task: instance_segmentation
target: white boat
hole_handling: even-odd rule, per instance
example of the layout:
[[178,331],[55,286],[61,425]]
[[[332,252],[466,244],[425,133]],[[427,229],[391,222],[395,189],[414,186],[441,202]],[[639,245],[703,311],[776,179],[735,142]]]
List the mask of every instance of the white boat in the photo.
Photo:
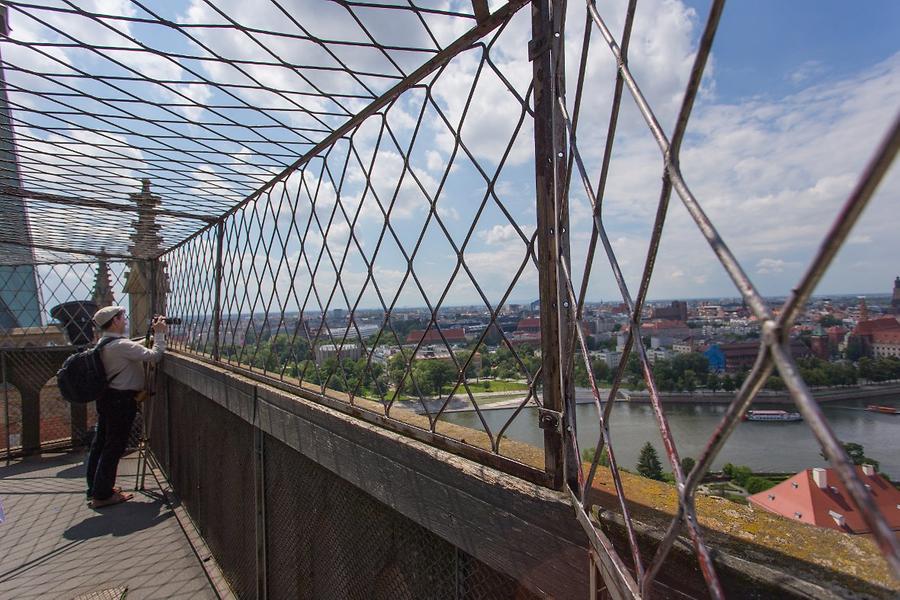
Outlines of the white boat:
[[755,421],[798,421],[802,420],[801,414],[797,412],[788,412],[784,410],[748,410],[745,417],[746,420]]

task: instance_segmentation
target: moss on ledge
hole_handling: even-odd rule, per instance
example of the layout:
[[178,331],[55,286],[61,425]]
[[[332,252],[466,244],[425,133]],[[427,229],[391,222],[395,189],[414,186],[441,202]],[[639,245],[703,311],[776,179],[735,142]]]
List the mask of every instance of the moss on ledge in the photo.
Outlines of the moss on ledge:
[[[900,583],[892,577],[888,566],[876,544],[865,536],[848,535],[834,530],[798,523],[766,511],[735,503],[723,498],[698,495],[696,499],[697,517],[704,530],[704,538],[710,547],[739,558],[786,572],[796,577],[874,597],[894,597],[900,590]],[[677,510],[677,496],[674,486],[621,471],[622,482],[630,511],[634,519],[662,530],[668,526]],[[611,474],[607,468],[599,468],[597,473],[590,502],[610,511],[621,512]]]

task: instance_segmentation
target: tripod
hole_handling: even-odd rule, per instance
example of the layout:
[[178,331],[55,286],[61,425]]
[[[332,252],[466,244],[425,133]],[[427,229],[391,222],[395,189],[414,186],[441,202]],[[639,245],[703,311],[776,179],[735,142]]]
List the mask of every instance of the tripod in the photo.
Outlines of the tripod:
[[[135,491],[144,491],[148,462],[153,459],[155,468],[159,468],[156,460],[149,451],[150,433],[149,423],[152,422],[152,416],[145,408],[149,405],[151,411],[154,403],[150,400],[155,393],[156,365],[148,362],[144,366],[145,372],[143,395],[142,401],[138,403],[138,411],[141,415],[141,430],[137,445],[138,455],[135,484]],[[144,341],[144,345],[149,348],[152,328],[148,328]]]

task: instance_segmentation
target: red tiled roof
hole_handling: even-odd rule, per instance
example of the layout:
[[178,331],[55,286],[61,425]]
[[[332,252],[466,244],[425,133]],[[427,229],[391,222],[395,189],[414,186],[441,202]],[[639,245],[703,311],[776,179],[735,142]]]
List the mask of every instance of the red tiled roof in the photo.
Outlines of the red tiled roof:
[[[868,527],[833,468],[826,470],[827,486],[823,489],[818,487],[813,478],[813,469],[807,469],[770,489],[748,497],[748,501],[754,506],[779,514],[789,519],[857,534],[871,533]],[[856,467],[857,473],[863,482],[868,485],[874,501],[886,518],[892,530],[900,532],[900,492],[877,473],[871,476],[865,475],[861,467]],[[845,524],[840,528],[831,513],[842,516]]]
[[539,318],[526,318],[519,321],[517,325],[517,330],[534,329],[540,329],[541,323]]
[[882,318],[859,322],[853,332],[854,336],[868,336],[872,335],[877,331],[900,331],[900,323],[895,317],[884,317]]
[[872,336],[873,343],[879,343],[883,344],[887,343],[900,344],[900,330],[892,331],[876,331]]
[[442,333],[448,343],[462,343],[466,342],[465,331],[463,328],[450,328],[446,329],[442,328],[440,332],[435,328],[430,328],[427,333],[422,330],[411,330],[406,339],[406,344],[417,344],[421,339],[423,343],[443,343],[440,333]]

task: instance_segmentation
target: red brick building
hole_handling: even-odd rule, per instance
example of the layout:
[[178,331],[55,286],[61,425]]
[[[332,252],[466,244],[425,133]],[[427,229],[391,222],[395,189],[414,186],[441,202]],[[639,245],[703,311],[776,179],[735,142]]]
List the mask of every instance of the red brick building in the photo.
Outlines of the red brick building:
[[861,345],[862,356],[874,356],[875,335],[891,332],[900,332],[900,322],[896,317],[891,316],[870,320],[860,321],[854,329],[850,337],[851,341],[857,341]]
[[[749,341],[747,342],[740,342],[719,344],[719,347],[725,358],[725,368],[726,372],[732,373],[750,369],[754,363],[759,352],[760,345],[758,341]],[[803,342],[796,338],[790,339],[790,351],[793,358],[805,358],[811,356],[811,351]]]
[[541,322],[539,318],[527,318],[519,321],[516,330],[517,333],[541,333]]

